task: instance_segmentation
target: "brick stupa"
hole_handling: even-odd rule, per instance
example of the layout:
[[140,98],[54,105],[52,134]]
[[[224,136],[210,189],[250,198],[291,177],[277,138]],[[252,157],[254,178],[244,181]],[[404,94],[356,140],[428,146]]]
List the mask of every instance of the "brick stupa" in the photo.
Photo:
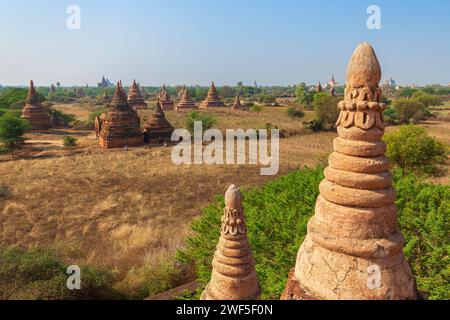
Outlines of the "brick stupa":
[[395,300],[416,299],[417,295],[415,280],[403,252],[404,239],[397,226],[396,192],[393,188],[388,159],[384,156],[386,149],[385,143],[381,140],[385,128],[382,113],[386,106],[380,100],[382,92],[378,85],[381,78],[381,68],[373,48],[366,42],[357,47],[352,57],[347,70],[347,83],[344,101],[339,102],[340,114],[337,124],[339,136],[334,142],[334,152],[329,159],[329,166],[325,171],[325,180],[321,183],[314,216],[309,222],[307,235],[299,251],[295,268],[292,272],[282,299],[369,300],[393,299]]
[[101,147],[106,149],[111,148],[121,148],[125,147],[138,146],[143,144],[143,136],[140,127],[140,119],[136,111],[131,108],[130,107],[127,102],[127,96],[120,83],[118,83],[112,100],[107,113],[101,118],[99,138]]
[[192,109],[196,108],[195,102],[192,99],[189,94],[188,90],[184,85],[183,87],[183,92],[181,100],[176,107],[176,110]]
[[170,141],[174,128],[167,120],[163,111],[159,100],[158,100],[154,111],[152,117],[149,121],[144,127],[144,132],[143,130],[144,138],[145,143],[161,143]]
[[42,105],[40,101],[39,97],[35,89],[33,81],[31,79],[28,95],[26,99],[26,104],[22,111],[22,118],[26,119],[29,123],[32,131],[48,131],[52,127],[50,117],[46,109]]
[[128,95],[128,103],[131,108],[136,111],[139,110],[143,110],[147,109],[147,103],[145,102],[140,90],[135,80],[134,80],[132,85],[129,90]]
[[241,104],[240,96],[240,93],[238,93],[232,106],[232,109],[237,110],[242,110],[246,108]]
[[164,111],[167,110],[173,110],[174,108],[174,102],[171,98],[167,90],[165,85],[163,85],[163,88],[160,94],[159,98],[161,106]]
[[207,96],[205,100],[200,104],[200,108],[204,109],[212,107],[224,107],[225,105],[223,101],[220,98],[217,92],[214,82],[212,82],[212,83]]
[[221,233],[218,245],[214,255],[212,265],[213,267],[211,279],[201,297],[202,300],[258,300],[260,297],[260,287],[258,283],[255,267],[255,263],[249,243],[243,210],[243,196],[239,189],[231,185],[225,195],[225,205],[224,214],[222,218]]

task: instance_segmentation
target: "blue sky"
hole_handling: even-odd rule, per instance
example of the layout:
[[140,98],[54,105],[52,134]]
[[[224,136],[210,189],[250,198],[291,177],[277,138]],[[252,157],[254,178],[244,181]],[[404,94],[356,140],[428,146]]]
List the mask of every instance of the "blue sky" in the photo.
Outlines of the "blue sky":
[[[344,82],[347,62],[358,43],[364,41],[372,43],[382,64],[383,80],[392,76],[400,83],[450,83],[450,0],[421,1],[417,0],[325,0],[319,1],[301,0],[117,0],[0,0],[0,23],[2,43],[0,54],[0,84],[14,85],[25,84],[32,78],[40,86],[60,81],[64,85],[96,84],[103,74],[114,81],[121,79],[127,84],[136,79],[144,85],[177,84],[207,84],[214,79],[218,85],[233,85],[240,81],[251,85],[255,80],[262,85],[284,85],[302,82],[312,83],[327,81],[334,72],[338,81]],[[380,5],[382,29],[370,31],[366,26],[367,7],[372,4]],[[81,8],[81,30],[71,31],[66,28],[67,7],[74,4]]]

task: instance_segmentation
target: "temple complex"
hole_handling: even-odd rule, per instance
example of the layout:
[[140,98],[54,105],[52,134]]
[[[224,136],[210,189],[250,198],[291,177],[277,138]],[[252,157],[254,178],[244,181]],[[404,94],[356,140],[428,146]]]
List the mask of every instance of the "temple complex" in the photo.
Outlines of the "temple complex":
[[171,98],[166,88],[165,84],[164,83],[163,88],[159,96],[160,103],[163,110],[173,110],[174,108],[174,102]]
[[386,149],[385,143],[381,140],[385,129],[382,113],[386,107],[380,100],[382,94],[379,84],[381,77],[381,68],[373,49],[367,42],[358,46],[351,59],[347,71],[347,82],[344,101],[337,104],[341,111],[337,124],[339,137],[334,140],[334,152],[329,159],[329,166],[325,171],[325,179],[321,184],[314,215],[308,225],[308,233],[299,251],[295,268],[291,273],[282,299],[370,300],[387,299],[401,300],[417,298],[416,283],[403,252],[404,239],[397,226],[396,192],[393,188],[388,159],[384,156]]
[[174,131],[174,127],[168,122],[163,111],[160,101],[158,100],[154,111],[152,117],[149,121],[144,127],[143,133],[144,135],[144,142],[149,143],[161,143],[171,141],[171,136]]
[[212,265],[213,266],[211,280],[202,294],[201,300],[258,300],[260,297],[260,287],[258,283],[255,267],[255,262],[252,253],[247,235],[247,230],[243,210],[243,196],[239,189],[231,185],[225,195],[225,205],[224,214],[222,217],[221,234],[213,260]]
[[101,88],[105,88],[112,87],[113,85],[110,80],[105,78],[105,75],[104,77],[103,75],[102,80],[99,84],[98,82],[98,87]]
[[238,93],[234,102],[232,106],[232,109],[239,110],[245,109],[245,108],[241,103],[240,97],[240,93]]
[[136,111],[139,110],[143,110],[147,109],[147,104],[144,100],[142,96],[141,92],[135,80],[134,80],[132,85],[129,89],[128,96],[128,103],[131,108]]
[[108,112],[99,119],[95,120],[101,122],[95,125],[98,126],[100,142],[101,147],[106,149],[113,148],[120,148],[127,147],[143,145],[143,136],[140,127],[140,119],[136,111],[131,108],[128,104],[126,94],[119,82],[118,83],[112,100]]
[[31,79],[28,95],[26,99],[26,104],[22,111],[22,118],[26,119],[29,123],[32,131],[45,131],[49,130],[52,126],[51,125],[50,117],[47,111],[41,104],[40,99],[35,89],[33,81]]
[[188,89],[184,86],[183,87],[183,93],[180,101],[176,107],[176,109],[177,111],[185,109],[191,109],[196,108],[195,102],[192,99],[189,94],[189,93]]
[[201,103],[199,108],[219,107],[224,107],[225,105],[218,95],[217,90],[214,84],[214,82],[212,82],[212,83],[207,96],[205,100]]

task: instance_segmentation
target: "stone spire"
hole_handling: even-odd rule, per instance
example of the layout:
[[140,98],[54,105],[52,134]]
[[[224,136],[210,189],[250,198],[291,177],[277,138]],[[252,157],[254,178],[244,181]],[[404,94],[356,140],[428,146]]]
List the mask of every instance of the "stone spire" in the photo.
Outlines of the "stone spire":
[[318,93],[323,92],[323,89],[321,84],[319,80],[316,90]]
[[119,148],[142,145],[143,143],[143,138],[140,127],[140,119],[136,111],[135,111],[129,107],[126,94],[119,81],[116,87],[108,112],[102,116],[101,123],[97,126],[102,129],[99,134],[101,148],[102,147],[106,149],[111,148]]
[[207,96],[205,100],[200,104],[200,108],[219,107],[224,107],[225,105],[218,95],[214,82],[212,82],[212,83]]
[[213,267],[211,280],[207,286],[201,297],[202,300],[256,300],[260,298],[260,289],[257,278],[255,267],[255,262],[251,250],[247,235],[247,231],[243,211],[243,196],[239,189],[235,186],[231,185],[225,195],[225,207],[222,219],[221,234],[213,260],[212,265]]
[[185,86],[183,86],[183,92],[181,100],[176,107],[176,110],[179,110],[196,108],[196,106],[194,102],[191,97],[190,98],[189,92]]
[[232,106],[232,109],[239,110],[244,109],[244,107],[241,103],[240,98],[240,94],[239,92],[236,96],[236,98]]
[[144,138],[145,143],[152,143],[156,142],[160,143],[170,141],[174,128],[167,120],[164,112],[161,106],[159,99],[158,100],[156,106],[151,118],[148,123],[144,127],[144,132],[143,130]]
[[334,97],[335,96],[336,96],[335,92],[335,88],[334,87],[330,87],[329,91],[330,95]]
[[174,102],[171,98],[166,88],[166,85],[164,84],[161,92],[159,98],[161,106],[163,110],[173,110],[174,108]]
[[128,95],[128,103],[133,110],[142,110],[147,109],[147,104],[144,100],[140,90],[135,80],[134,80],[132,85],[129,90]]
[[33,81],[31,79],[30,83],[28,95],[26,99],[26,104],[22,111],[22,118],[26,119],[29,123],[32,131],[45,131],[49,130],[52,126],[51,125],[50,117],[45,108],[41,104],[40,99],[35,89]]
[[381,68],[373,49],[368,43],[362,43],[354,52],[347,70],[347,83],[344,100],[338,105],[341,110],[337,124],[339,136],[334,142],[334,152],[329,159],[329,166],[325,171],[325,180],[321,183],[314,216],[309,222],[307,235],[299,251],[295,271],[291,273],[283,299],[415,299],[417,294],[414,277],[402,251],[404,243],[403,237],[397,226],[396,194],[392,184],[392,177],[389,171],[389,163],[385,156],[386,144],[381,140],[385,129],[382,113],[386,107],[380,100],[382,91],[378,86],[381,76]]

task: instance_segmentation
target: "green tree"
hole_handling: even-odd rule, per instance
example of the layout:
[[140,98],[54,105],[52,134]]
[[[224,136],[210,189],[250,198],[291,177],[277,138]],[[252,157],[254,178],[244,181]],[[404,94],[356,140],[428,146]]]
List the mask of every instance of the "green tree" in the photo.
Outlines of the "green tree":
[[422,120],[425,114],[425,107],[423,103],[415,99],[399,98],[392,103],[392,109],[394,110],[399,122],[402,123],[418,122],[418,121]]
[[313,101],[313,97],[308,91],[305,83],[300,83],[296,88],[295,92],[296,98],[298,103],[302,104],[304,106],[310,106],[312,101]]
[[24,135],[26,131],[30,129],[29,123],[25,120],[14,116],[10,114],[4,114],[0,119],[0,141],[4,144],[7,149],[11,151],[11,155],[14,159],[14,150],[20,147],[20,145],[24,143],[25,139],[23,135]]
[[439,172],[440,166],[446,162],[448,151],[446,146],[440,142],[427,135],[425,129],[414,125],[405,125],[396,130],[385,135],[384,140],[387,145],[387,156],[395,166],[400,168],[406,173],[414,172],[417,173],[434,174]]
[[438,96],[434,95],[427,94],[423,91],[419,91],[419,92],[414,93],[411,98],[423,104],[425,108],[427,108],[433,106],[438,106],[442,105],[442,101],[441,100]]
[[321,126],[323,128],[329,128],[333,127],[337,120],[340,112],[337,106],[339,99],[340,98],[334,97],[327,93],[318,93],[314,95],[313,104],[315,118]]
[[20,108],[22,108],[25,104],[25,100],[27,96],[28,92],[28,90],[23,88],[9,88],[3,93],[5,94],[0,95],[0,108],[5,108],[5,109],[13,107]]
[[194,123],[197,122],[202,122],[202,125],[203,131],[210,129],[214,126],[216,122],[215,118],[209,115],[200,113],[196,111],[194,111],[189,113],[188,117],[186,119],[186,127],[188,131],[192,134],[194,133]]

